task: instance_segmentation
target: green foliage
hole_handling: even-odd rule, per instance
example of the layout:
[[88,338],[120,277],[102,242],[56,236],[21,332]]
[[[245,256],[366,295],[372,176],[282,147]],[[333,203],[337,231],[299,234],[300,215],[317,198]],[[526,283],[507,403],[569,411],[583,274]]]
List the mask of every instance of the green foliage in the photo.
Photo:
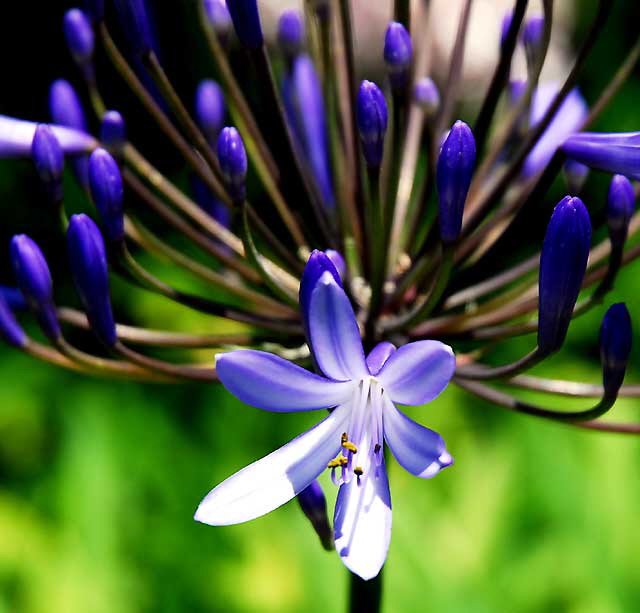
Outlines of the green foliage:
[[[0,611],[41,612],[321,611],[342,609],[346,598],[346,577],[338,557],[324,552],[295,502],[249,524],[213,529],[192,521],[193,510],[207,490],[234,471],[265,454],[311,425],[320,416],[307,414],[273,414],[242,406],[218,386],[148,386],[92,380],[60,371],[11,352],[3,352],[0,366],[6,383],[0,387]],[[631,610],[640,597],[636,574],[640,537],[635,529],[640,493],[637,487],[640,452],[637,439],[582,431],[504,412],[451,389],[428,408],[410,410],[412,416],[442,433],[457,462],[433,480],[418,480],[390,462],[395,525],[386,572],[385,601],[387,611],[437,610],[466,612],[533,611],[611,612]],[[598,376],[597,370],[558,359],[555,368],[589,380]],[[617,417],[637,418],[637,405],[623,400],[615,410]],[[323,479],[331,504],[336,494],[328,479]]]

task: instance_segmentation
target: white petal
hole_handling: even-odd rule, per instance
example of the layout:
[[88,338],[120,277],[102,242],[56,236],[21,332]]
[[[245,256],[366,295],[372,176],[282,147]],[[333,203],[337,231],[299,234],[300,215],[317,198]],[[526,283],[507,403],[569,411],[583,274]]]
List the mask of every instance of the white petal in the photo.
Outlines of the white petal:
[[195,520],[212,525],[226,525],[244,522],[265,514],[287,502],[303,489],[325,469],[328,461],[338,453],[341,445],[341,434],[344,430],[350,410],[350,405],[346,404],[337,408],[326,418],[313,428],[267,456],[253,463],[227,479],[211,491],[200,504],[195,515]]
[[378,468],[378,475],[374,476],[372,471],[376,470],[374,466],[365,466],[360,486],[355,478],[340,487],[336,504],[334,519],[335,541],[336,549],[345,565],[352,572],[367,580],[377,576],[385,562],[390,540],[392,519],[390,493],[384,460]]
[[[31,146],[37,123],[6,116],[0,114],[0,158],[31,156]],[[97,146],[96,140],[90,135],[75,129],[57,125],[49,124],[58,140],[63,151],[68,154],[76,154],[89,152]]]

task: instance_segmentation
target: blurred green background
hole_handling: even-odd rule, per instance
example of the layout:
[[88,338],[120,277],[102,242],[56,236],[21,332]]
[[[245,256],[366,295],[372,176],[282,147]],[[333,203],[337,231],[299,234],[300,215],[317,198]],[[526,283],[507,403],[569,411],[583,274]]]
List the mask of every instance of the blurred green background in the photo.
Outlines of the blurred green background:
[[[341,611],[347,603],[347,575],[336,554],[325,553],[295,502],[246,525],[210,528],[192,521],[194,509],[208,490],[237,469],[275,449],[317,421],[313,414],[271,414],[241,405],[215,385],[156,386],[91,379],[50,367],[1,347],[0,364],[0,613],[101,613],[213,611]],[[529,612],[614,613],[640,611],[640,439],[588,432],[512,414],[482,403],[451,387],[434,403],[409,414],[442,434],[457,462],[433,480],[418,480],[389,462],[394,514],[393,536],[385,573],[384,607],[387,612],[439,611],[468,613]],[[31,3],[12,7],[0,27],[4,77],[0,112],[45,120],[47,90],[52,77],[76,75],[66,56],[58,25],[67,3],[53,2],[39,8],[37,21]],[[1,162],[0,197],[3,212],[2,245],[14,232],[29,231],[50,253],[59,295],[72,301],[60,239],[51,233],[47,212],[38,208],[38,194],[29,162]],[[604,307],[575,322],[562,352],[536,371],[542,375],[598,381],[597,332]],[[638,9],[619,4],[580,84],[588,100],[593,101],[637,33]],[[221,330],[221,323],[194,317],[116,281],[114,288],[118,318],[170,329]],[[637,73],[599,122],[598,129],[632,130],[640,127],[637,103],[640,88]],[[626,300],[640,330],[639,263],[626,270],[617,283],[616,300]],[[174,22],[174,48],[196,55],[200,42],[185,38],[191,2]],[[601,209],[607,183],[603,177],[593,176],[584,197],[588,205]],[[640,420],[638,401],[624,400],[610,414],[615,419]],[[497,361],[517,357],[531,345],[525,337],[496,352]],[[195,62],[177,76],[190,88],[207,70]],[[596,2],[581,2],[575,38],[583,33]],[[71,176],[67,177],[70,209],[87,207]],[[639,381],[637,343],[627,380]],[[143,122],[131,121],[133,135],[150,141]],[[168,157],[163,168],[181,180],[178,162]],[[0,282],[12,282],[3,256]],[[167,53],[169,63],[184,65],[181,54]],[[324,479],[331,507],[336,490]]]

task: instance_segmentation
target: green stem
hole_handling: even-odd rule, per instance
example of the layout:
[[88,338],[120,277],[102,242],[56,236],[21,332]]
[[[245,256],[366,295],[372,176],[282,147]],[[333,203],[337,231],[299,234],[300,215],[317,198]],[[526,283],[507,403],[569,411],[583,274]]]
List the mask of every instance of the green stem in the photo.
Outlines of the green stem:
[[381,609],[383,570],[376,577],[370,580],[366,581],[354,574],[350,574],[349,593],[349,613],[378,613]]
[[371,288],[371,295],[368,318],[369,333],[373,331],[373,323],[379,314],[383,301],[383,291],[386,255],[383,241],[383,213],[380,192],[380,167],[367,167],[368,191],[366,215],[368,227],[367,228],[371,243],[368,247],[368,254],[369,280]]
[[429,292],[424,300],[416,304],[416,306],[404,315],[393,320],[385,327],[387,331],[395,331],[405,328],[409,328],[425,320],[428,316],[439,303],[450,279],[453,268],[453,245],[445,245],[443,250],[439,266],[435,273]]

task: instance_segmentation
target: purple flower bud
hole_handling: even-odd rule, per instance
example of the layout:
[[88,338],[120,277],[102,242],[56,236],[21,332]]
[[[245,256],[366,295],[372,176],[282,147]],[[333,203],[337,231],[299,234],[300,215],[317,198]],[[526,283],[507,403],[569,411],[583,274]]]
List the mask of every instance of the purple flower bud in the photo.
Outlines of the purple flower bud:
[[197,121],[206,137],[211,144],[215,143],[224,124],[226,109],[224,94],[220,86],[213,80],[207,79],[200,82],[196,92],[195,109]]
[[207,16],[214,30],[219,37],[226,37],[231,32],[232,24],[231,17],[225,0],[204,0],[204,8]]
[[305,54],[301,54],[294,61],[291,80],[291,90],[297,125],[296,133],[299,135],[303,149],[319,188],[325,206],[332,208],[335,203],[328,151],[326,117],[322,90],[319,78],[311,58]]
[[302,50],[304,42],[304,24],[298,11],[292,10],[288,10],[283,12],[279,18],[277,36],[280,47],[286,56],[292,58],[299,54]]
[[436,177],[439,205],[439,221],[442,241],[446,244],[454,243],[460,234],[465,201],[475,167],[476,153],[475,139],[471,130],[467,124],[459,120],[455,122],[441,148],[437,162]]
[[63,193],[62,183],[64,167],[64,153],[52,129],[47,124],[39,124],[35,131],[32,146],[32,158],[37,172],[51,201],[58,204],[62,201]]
[[588,167],[574,160],[568,159],[563,166],[563,170],[568,187],[570,192],[575,193],[580,191],[586,181],[589,171]]
[[77,93],[69,82],[63,79],[58,79],[52,83],[49,93],[49,109],[53,122],[68,127],[87,132],[87,120]]
[[602,321],[600,332],[600,352],[603,376],[604,397],[609,398],[615,398],[624,379],[626,369],[631,351],[632,339],[632,328],[631,319],[625,303],[612,304],[605,314]]
[[3,296],[0,294],[0,336],[5,342],[14,347],[21,348],[26,344],[27,338],[23,330],[17,321],[10,306]]
[[424,111],[427,116],[433,116],[439,108],[440,102],[439,90],[431,78],[427,77],[424,77],[417,81],[414,87],[413,96],[414,102]]
[[10,252],[13,270],[20,289],[31,309],[35,314],[39,324],[46,336],[55,342],[60,336],[60,328],[53,300],[53,293],[52,280],[46,260],[36,243],[25,234],[13,236],[10,246]]
[[591,224],[587,209],[579,198],[566,196],[556,206],[551,217],[544,240],[540,259],[539,290],[538,346],[544,355],[559,349],[564,341],[585,273],[590,246],[591,234]]
[[375,83],[366,80],[361,83],[357,98],[356,115],[359,132],[367,165],[371,167],[379,167],[382,161],[384,146],[384,141],[388,120],[388,113],[386,101],[384,95]]
[[95,223],[85,214],[71,215],[67,232],[67,242],[69,262],[74,283],[92,329],[100,341],[109,346],[114,345],[117,339],[110,298],[108,269],[105,248],[101,233]]
[[624,175],[615,175],[611,181],[608,194],[607,205],[607,221],[609,230],[609,234],[612,245],[617,246],[622,246],[627,237],[627,233],[630,220],[634,212],[635,204],[635,196],[634,189],[630,181]]
[[116,243],[124,240],[123,193],[123,186],[120,170],[115,160],[105,149],[99,148],[92,153],[89,160],[89,184],[92,198],[102,221],[108,241]]
[[532,68],[538,60],[538,57],[542,50],[543,37],[544,31],[544,18],[541,16],[534,16],[527,20],[524,25],[521,36],[521,41],[524,47],[528,66]]
[[24,311],[28,306],[23,294],[17,287],[13,287],[0,285],[0,296],[6,303],[12,311]]
[[263,44],[263,36],[257,4],[257,0],[227,0],[227,5],[234,27],[237,36],[241,43],[245,46],[252,49],[259,49]]
[[501,49],[504,48],[509,31],[512,23],[513,17],[513,12],[509,10],[504,16],[501,24],[501,28],[500,45]]
[[621,174],[635,180],[640,180],[640,132],[620,133],[595,133],[581,132],[567,138],[561,148],[564,153],[569,157],[593,168],[616,174]]
[[147,12],[147,8],[145,0],[114,0],[115,7],[121,24],[133,53],[142,56],[153,49],[151,29]]
[[389,77],[392,88],[397,89],[401,89],[406,86],[409,80],[411,67],[413,56],[412,42],[409,33],[401,23],[397,22],[391,22],[386,31],[384,45],[384,60],[388,69]]
[[313,480],[307,487],[298,494],[297,498],[301,508],[307,518],[308,518],[319,537],[325,549],[330,550],[333,548],[333,534],[328,520],[326,500],[322,489],[317,480]]
[[105,147],[114,150],[118,150],[122,148],[126,142],[126,127],[123,116],[116,110],[109,110],[103,115],[100,130],[100,139]]
[[236,128],[230,127],[225,127],[220,133],[217,143],[217,154],[222,174],[231,198],[236,202],[242,202],[246,196],[245,181],[248,165],[245,147],[241,137]]
[[324,251],[326,255],[331,261],[335,267],[341,279],[345,277],[346,271],[346,264],[344,259],[342,255],[337,251],[332,249],[328,249]]
[[67,46],[73,58],[78,65],[82,65],[90,61],[93,55],[95,39],[92,25],[87,15],[81,9],[75,8],[67,11],[64,16],[63,25]]

